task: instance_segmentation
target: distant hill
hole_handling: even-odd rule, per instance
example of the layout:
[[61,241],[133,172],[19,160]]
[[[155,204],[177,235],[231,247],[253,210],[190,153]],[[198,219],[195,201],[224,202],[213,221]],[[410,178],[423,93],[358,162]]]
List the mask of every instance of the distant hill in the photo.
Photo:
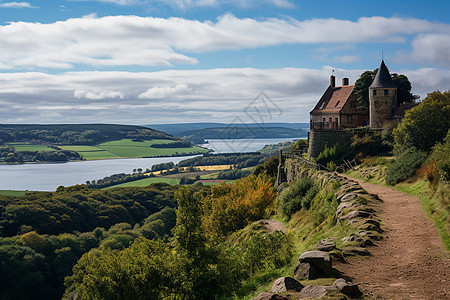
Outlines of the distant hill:
[[175,136],[184,138],[198,144],[203,142],[204,139],[227,139],[260,138],[291,138],[305,137],[309,129],[309,123],[274,123],[258,124],[254,123],[244,124],[207,123],[182,123],[180,124],[167,124],[147,125],[148,127],[166,132]]
[[109,124],[51,124],[47,125],[37,124],[0,124],[0,144],[4,143],[19,142],[50,143],[55,144],[78,145],[92,145],[113,140],[126,139],[140,139],[144,140],[155,139],[163,139],[176,140],[179,139],[160,131],[141,126]]

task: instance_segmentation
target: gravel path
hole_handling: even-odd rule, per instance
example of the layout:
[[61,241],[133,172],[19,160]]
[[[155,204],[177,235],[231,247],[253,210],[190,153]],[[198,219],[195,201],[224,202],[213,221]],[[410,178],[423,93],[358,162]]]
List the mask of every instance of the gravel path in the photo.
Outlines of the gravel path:
[[380,216],[383,221],[383,229],[386,230],[384,239],[379,242],[378,246],[368,248],[372,255],[369,259],[360,258],[352,259],[346,264],[335,264],[337,269],[353,279],[361,288],[369,293],[376,299],[422,299],[426,300],[437,299],[450,299],[450,260],[449,252],[446,252],[434,224],[426,215],[418,198],[393,189],[350,178],[357,181],[367,192],[378,195],[384,202],[379,205],[382,211]]

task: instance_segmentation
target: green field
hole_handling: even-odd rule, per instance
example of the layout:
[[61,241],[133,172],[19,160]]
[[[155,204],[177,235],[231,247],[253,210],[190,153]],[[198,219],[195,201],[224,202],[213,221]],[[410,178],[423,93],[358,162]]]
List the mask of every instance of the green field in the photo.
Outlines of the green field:
[[177,154],[186,153],[186,154],[202,152],[203,153],[209,150],[202,148],[196,146],[187,148],[152,148],[151,145],[158,144],[172,143],[175,141],[171,140],[155,139],[156,140],[147,141],[135,142],[129,139],[123,139],[123,140],[107,142],[98,145],[98,148],[102,149],[106,151],[114,154],[120,157],[143,157],[166,156],[171,156]]
[[40,145],[27,144],[21,143],[10,143],[12,144],[7,144],[13,146],[17,152],[20,151],[54,151],[56,150],[49,147]]
[[[153,148],[152,145],[157,144],[167,144],[177,142],[173,140],[163,139],[145,140],[137,142],[130,139],[122,139],[103,143],[96,146],[80,145],[63,145],[57,146],[63,150],[69,150],[78,152],[86,160],[92,160],[118,158],[132,158],[147,157],[170,156],[183,154],[205,153],[209,150],[196,146],[184,148]],[[11,143],[11,145],[15,147],[16,151],[55,151],[54,149],[44,146],[19,143]]]
[[61,149],[66,150],[70,150],[75,151],[81,154],[82,157],[87,160],[109,159],[112,158],[118,158],[122,157],[118,155],[105,150],[95,146],[79,145],[63,145],[65,146],[60,146]]
[[157,177],[153,177],[151,178],[147,178],[130,182],[120,184],[105,188],[103,189],[109,189],[119,187],[123,187],[138,186],[142,187],[143,186],[147,186],[153,183],[167,183],[173,185],[177,185],[180,181],[181,180],[175,178]]
[[26,194],[26,191],[7,190],[0,190],[0,195],[13,196],[21,196]]

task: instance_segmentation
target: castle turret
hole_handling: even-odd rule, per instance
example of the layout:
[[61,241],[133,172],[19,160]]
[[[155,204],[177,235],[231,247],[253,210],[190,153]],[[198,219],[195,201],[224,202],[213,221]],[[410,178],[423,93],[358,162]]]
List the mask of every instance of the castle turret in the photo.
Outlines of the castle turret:
[[393,112],[397,105],[397,87],[393,81],[387,68],[383,60],[382,60],[381,64],[375,77],[373,82],[369,88],[369,111],[370,127],[375,128],[382,128],[385,123],[393,119]]

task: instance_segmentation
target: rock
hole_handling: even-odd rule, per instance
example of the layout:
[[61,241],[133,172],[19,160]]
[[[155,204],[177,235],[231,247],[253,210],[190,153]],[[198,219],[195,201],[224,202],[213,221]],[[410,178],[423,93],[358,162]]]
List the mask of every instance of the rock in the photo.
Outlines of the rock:
[[296,278],[311,279],[319,278],[324,276],[323,273],[314,266],[309,263],[298,263],[294,271],[294,277]]
[[279,295],[275,293],[268,293],[264,292],[266,293],[261,293],[256,297],[251,300],[289,300],[289,298],[285,296]]
[[307,251],[302,254],[299,259],[299,263],[310,264],[309,270],[309,274],[303,278],[309,279],[321,277],[329,277],[332,273],[332,264],[330,256],[328,252],[322,251]]
[[327,239],[323,239],[325,240],[322,240],[318,243],[317,248],[320,251],[324,251],[328,252],[334,250],[332,249],[336,249],[336,244],[334,241]]
[[277,293],[289,291],[300,291],[303,287],[303,285],[292,277],[282,277],[278,279],[277,279],[274,284],[270,292],[273,293]]
[[319,298],[325,296],[329,293],[338,291],[339,290],[335,287],[329,286],[314,286],[311,285],[304,287],[299,294],[299,298],[301,299],[306,298],[315,298],[313,299]]
[[346,194],[341,197],[341,203],[348,202],[350,202],[358,198],[358,194],[357,194],[353,192]]
[[361,247],[348,247],[350,248],[343,249],[343,252],[344,256],[353,256],[357,255],[362,256],[370,256],[370,252],[365,248]]
[[339,216],[339,220],[346,220],[356,218],[368,218],[372,216],[372,214],[368,212],[357,210],[349,212],[347,215],[340,217]]
[[349,282],[342,278],[338,278],[333,284],[333,287],[335,287],[341,292],[344,294],[352,296],[357,296],[361,295],[361,291],[359,289],[358,285],[354,284],[351,282]]

